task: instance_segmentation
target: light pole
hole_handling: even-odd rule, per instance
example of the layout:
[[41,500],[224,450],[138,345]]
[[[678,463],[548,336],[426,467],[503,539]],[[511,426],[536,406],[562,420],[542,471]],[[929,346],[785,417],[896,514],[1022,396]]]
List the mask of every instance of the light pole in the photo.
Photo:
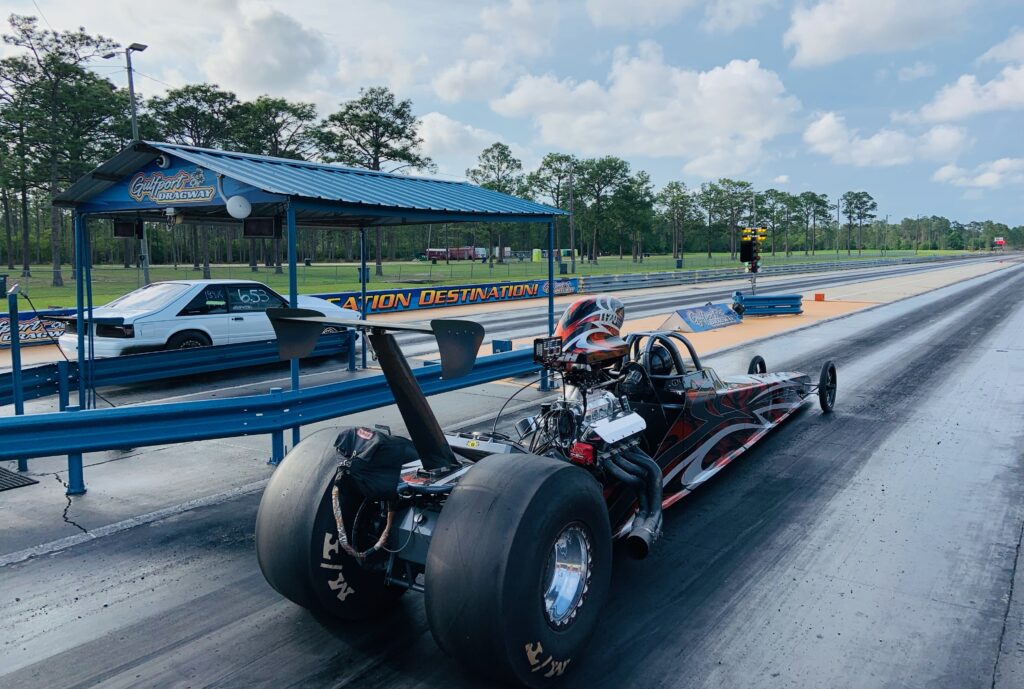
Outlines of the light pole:
[[[128,83],[129,92],[131,103],[131,113],[132,135],[133,140],[138,140],[139,136],[137,120],[137,107],[134,89],[133,71],[131,59],[132,52],[141,52],[147,49],[147,45],[139,43],[131,43],[124,51],[126,59]],[[102,56],[105,59],[109,59],[117,56],[117,52],[110,52]]]
[[[134,89],[133,71],[131,59],[132,52],[142,52],[149,46],[139,43],[131,43],[124,51],[126,59],[128,84],[131,108],[132,141],[139,141],[139,135],[137,117],[137,106]],[[140,259],[143,269],[143,281],[146,286],[151,283],[149,267],[148,242],[146,234],[145,223],[143,223],[142,237],[140,241]],[[103,55],[104,60],[116,57],[117,52],[111,52]]]

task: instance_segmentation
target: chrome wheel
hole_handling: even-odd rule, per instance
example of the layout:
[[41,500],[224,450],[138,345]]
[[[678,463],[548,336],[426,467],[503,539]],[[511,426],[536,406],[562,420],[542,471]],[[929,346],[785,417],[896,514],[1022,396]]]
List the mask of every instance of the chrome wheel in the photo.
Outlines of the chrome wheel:
[[555,540],[550,552],[543,582],[543,599],[545,614],[549,623],[556,628],[564,627],[572,622],[584,602],[589,585],[591,573],[591,544],[587,532],[582,524],[574,523],[565,527]]

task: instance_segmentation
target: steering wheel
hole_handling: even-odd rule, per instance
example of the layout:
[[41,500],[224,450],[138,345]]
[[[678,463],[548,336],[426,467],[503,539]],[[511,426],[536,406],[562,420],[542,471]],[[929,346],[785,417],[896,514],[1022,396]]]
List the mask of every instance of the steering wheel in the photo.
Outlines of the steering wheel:
[[[686,368],[675,344],[670,337],[660,333],[653,333],[646,340],[643,347],[636,359],[645,369],[652,379],[669,379],[678,377],[686,372]],[[672,363],[672,367],[667,374],[655,372],[652,362],[656,345],[665,349],[669,354]]]

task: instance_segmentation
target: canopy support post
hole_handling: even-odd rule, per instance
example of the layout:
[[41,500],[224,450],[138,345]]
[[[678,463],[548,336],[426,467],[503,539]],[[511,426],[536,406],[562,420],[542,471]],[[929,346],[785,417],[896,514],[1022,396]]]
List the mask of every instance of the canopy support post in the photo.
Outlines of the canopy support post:
[[[548,246],[548,317],[548,335],[553,336],[555,328],[554,305],[554,222],[550,219],[547,224],[548,238],[547,244]],[[545,392],[551,389],[551,385],[546,368],[541,374],[540,391]]]
[[78,394],[78,405],[82,408],[87,408],[85,397],[85,330],[86,326],[84,308],[85,297],[84,288],[86,278],[83,268],[84,243],[83,238],[85,223],[81,213],[75,212],[73,221],[75,245],[75,273],[77,277],[76,284],[76,320],[77,354]]
[[[297,308],[298,289],[297,284],[297,236],[295,208],[290,198],[286,208],[286,219],[289,274],[289,307]],[[293,358],[290,362],[291,391],[299,391],[299,359]],[[292,446],[293,448],[300,442],[300,427],[295,425],[292,429]]]
[[[95,357],[95,350],[94,341],[95,337],[94,314],[94,307],[91,277],[91,242],[88,231],[88,227],[83,217],[82,248],[82,265],[84,272],[86,303],[86,320],[89,325],[87,332],[87,340],[88,344],[85,373],[87,392],[87,404],[86,409],[96,408],[96,394],[93,368]],[[81,272],[79,279],[83,279]]]
[[[367,299],[367,282],[368,272],[366,250],[366,228],[361,225],[359,229],[360,235],[359,239],[360,259],[360,282],[361,288],[360,309],[361,317],[364,321],[368,316]],[[361,354],[362,369],[367,369],[367,337],[365,332],[362,333]]]

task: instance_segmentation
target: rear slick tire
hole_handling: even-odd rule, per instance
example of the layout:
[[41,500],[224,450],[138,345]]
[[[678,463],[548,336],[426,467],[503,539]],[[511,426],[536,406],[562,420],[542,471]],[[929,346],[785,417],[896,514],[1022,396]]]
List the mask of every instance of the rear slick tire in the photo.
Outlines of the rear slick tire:
[[[268,583],[289,600],[315,613],[347,620],[357,620],[380,614],[394,605],[405,589],[385,585],[383,572],[365,568],[339,548],[333,510],[331,505],[333,482],[339,459],[335,445],[340,429],[323,429],[312,434],[293,448],[274,472],[265,489],[257,514],[255,539],[258,563]],[[347,528],[351,530],[363,498],[341,495],[342,510]]]
[[608,592],[611,568],[611,534],[607,508],[598,482],[584,470],[564,461],[530,455],[489,456],[473,466],[455,487],[442,510],[427,554],[425,593],[427,619],[434,637],[443,650],[479,673],[533,687],[550,687],[575,666],[595,627]]

